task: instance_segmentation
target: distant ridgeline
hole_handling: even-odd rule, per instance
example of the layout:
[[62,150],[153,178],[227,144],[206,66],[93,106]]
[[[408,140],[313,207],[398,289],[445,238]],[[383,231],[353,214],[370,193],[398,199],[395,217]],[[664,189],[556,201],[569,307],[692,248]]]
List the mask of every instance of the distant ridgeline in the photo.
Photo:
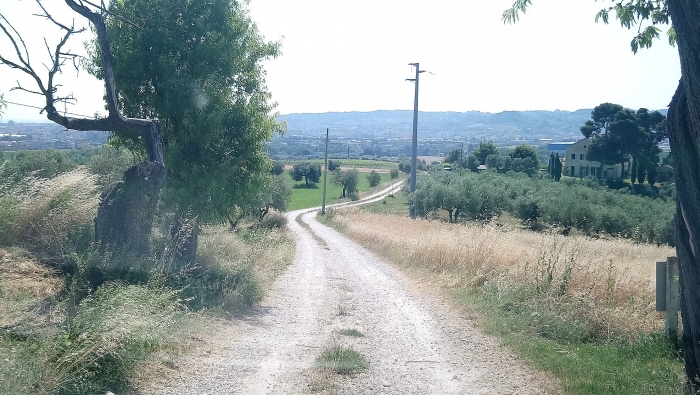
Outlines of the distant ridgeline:
[[[422,138],[457,139],[476,142],[491,139],[509,141],[516,139],[579,139],[581,135],[579,129],[591,117],[591,109],[583,109],[572,112],[566,111],[507,111],[493,114],[476,111],[462,113],[458,112],[419,112],[419,131]],[[286,121],[289,127],[287,135],[299,135],[314,136],[329,127],[335,136],[350,138],[405,138],[412,129],[412,111],[402,110],[359,112],[334,112],[314,114],[291,114],[281,115],[278,119]]]

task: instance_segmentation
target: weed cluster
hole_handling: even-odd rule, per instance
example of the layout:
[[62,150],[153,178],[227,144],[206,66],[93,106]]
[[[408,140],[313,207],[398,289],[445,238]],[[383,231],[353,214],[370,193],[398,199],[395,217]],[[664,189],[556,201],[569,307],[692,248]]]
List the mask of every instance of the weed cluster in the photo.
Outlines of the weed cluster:
[[323,351],[321,355],[316,360],[317,368],[330,370],[336,373],[346,375],[355,373],[363,370],[369,368],[369,363],[364,356],[351,348],[337,345],[335,345]]

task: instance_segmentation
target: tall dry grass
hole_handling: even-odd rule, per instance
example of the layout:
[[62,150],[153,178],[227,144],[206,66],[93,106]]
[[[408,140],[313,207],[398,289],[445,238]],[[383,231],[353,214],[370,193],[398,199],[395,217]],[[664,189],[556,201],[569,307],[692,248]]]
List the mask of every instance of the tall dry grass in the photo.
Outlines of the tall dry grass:
[[14,234],[5,241],[10,244],[16,244],[30,251],[41,260],[49,263],[60,264],[73,253],[76,242],[89,243],[92,238],[93,219],[96,214],[99,201],[99,191],[95,183],[96,178],[83,169],[78,169],[58,176],[52,179],[26,178],[22,184],[14,187],[4,196],[12,196],[17,212],[9,229]]
[[523,298],[531,301],[531,308],[551,309],[553,305],[559,306],[558,314],[565,314],[567,319],[582,322],[596,337],[606,339],[633,338],[641,331],[649,333],[657,330],[664,323],[654,309],[654,290],[655,263],[675,254],[670,247],[637,244],[624,240],[606,240],[538,233],[517,228],[499,227],[487,224],[471,224],[463,225],[374,214],[358,210],[343,210],[336,213],[334,220],[341,225],[349,236],[403,264],[437,275],[444,286],[474,288],[490,285],[497,286],[500,292],[523,292]]
[[198,263],[202,272],[198,277],[191,280],[189,286],[182,291],[185,295],[193,288],[199,287],[200,299],[209,299],[206,303],[208,307],[217,307],[226,312],[233,313],[259,300],[274,280],[293,260],[295,251],[293,240],[287,229],[258,229],[236,233],[230,231],[228,226],[207,226],[202,228],[199,238]]

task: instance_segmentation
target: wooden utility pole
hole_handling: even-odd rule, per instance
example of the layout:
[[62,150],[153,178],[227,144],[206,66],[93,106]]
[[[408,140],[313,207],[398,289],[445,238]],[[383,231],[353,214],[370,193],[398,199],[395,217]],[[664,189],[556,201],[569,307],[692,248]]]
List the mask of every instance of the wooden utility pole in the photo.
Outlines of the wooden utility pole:
[[322,207],[321,214],[325,216],[326,194],[327,177],[328,165],[328,150],[329,130],[328,127],[326,133],[325,146],[325,150],[324,171],[323,194],[322,203]]
[[411,81],[415,84],[414,107],[413,124],[412,149],[410,183],[409,214],[412,219],[416,219],[415,204],[413,196],[416,186],[417,151],[417,136],[418,114],[418,104],[419,82],[419,74],[425,72],[424,70],[420,70],[419,63],[411,63],[408,65],[415,67],[416,73],[415,79],[406,79],[407,81]]

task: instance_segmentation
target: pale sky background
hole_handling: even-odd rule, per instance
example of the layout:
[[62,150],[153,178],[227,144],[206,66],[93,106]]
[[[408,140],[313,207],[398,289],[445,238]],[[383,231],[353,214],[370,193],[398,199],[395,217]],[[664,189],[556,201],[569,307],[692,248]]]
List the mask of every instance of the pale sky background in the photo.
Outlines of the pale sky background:
[[[681,76],[677,50],[667,44],[665,34],[649,49],[632,55],[629,44],[635,32],[624,29],[613,19],[610,25],[594,22],[596,11],[612,2],[587,0],[536,0],[516,25],[503,25],[500,13],[512,4],[510,0],[250,0],[251,17],[267,40],[282,41],[282,56],[265,63],[267,85],[280,113],[413,109],[413,84],[404,80],[415,76],[408,63],[419,62],[422,68],[435,74],[420,74],[420,111],[438,111],[571,110],[593,107],[603,102],[614,102],[630,108],[666,109]],[[42,37],[47,36],[51,45],[57,41],[49,23],[30,14],[38,9],[31,0],[0,0],[0,11],[25,35],[38,69],[44,53]],[[80,102],[68,112],[89,115],[102,110],[103,85],[82,70],[77,79],[75,70],[67,67],[61,79],[63,93],[73,92]],[[26,87],[35,87],[18,72],[0,65],[0,90],[8,101],[41,106],[41,99],[22,92],[8,91],[18,78]],[[36,110],[10,105],[3,120],[26,120],[43,118]],[[77,24],[86,24],[60,0],[45,1],[64,22],[75,18]],[[90,38],[87,32],[68,46],[75,51],[82,50],[82,41]],[[0,36],[0,52],[8,54],[8,41]]]

